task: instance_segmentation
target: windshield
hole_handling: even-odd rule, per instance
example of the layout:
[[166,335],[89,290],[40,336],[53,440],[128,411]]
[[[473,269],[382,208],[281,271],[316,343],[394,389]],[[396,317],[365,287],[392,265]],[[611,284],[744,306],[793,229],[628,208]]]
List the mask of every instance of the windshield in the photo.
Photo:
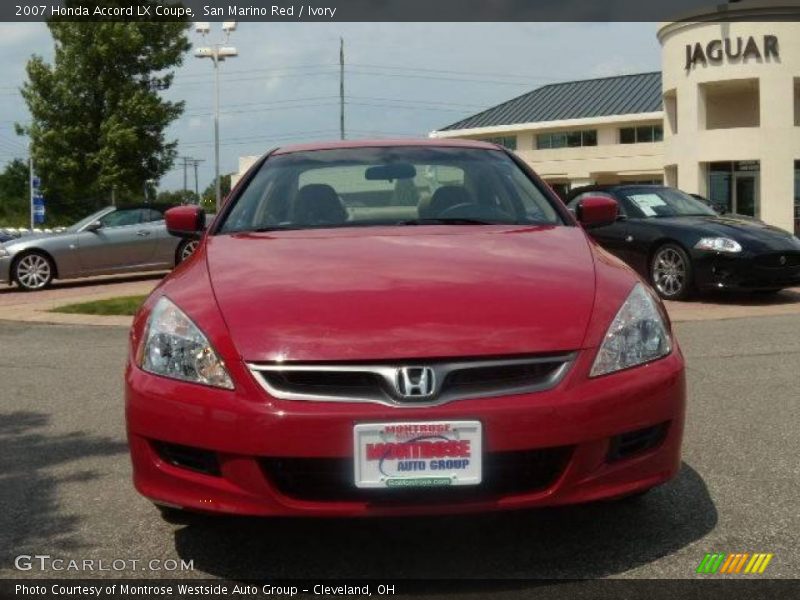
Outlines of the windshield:
[[323,150],[278,155],[267,160],[240,196],[224,220],[219,231],[223,233],[253,231],[389,225],[563,224],[560,214],[548,198],[503,151],[438,147],[410,146]]
[[66,228],[66,231],[71,232],[76,232],[85,226],[92,222],[97,220],[105,214],[109,212],[114,209],[111,207],[107,207],[90,215],[86,217],[72,225]]
[[638,216],[648,218],[685,216],[697,216],[716,215],[713,209],[701,201],[679,190],[665,187],[666,188],[654,188],[626,189],[621,192],[639,214]]

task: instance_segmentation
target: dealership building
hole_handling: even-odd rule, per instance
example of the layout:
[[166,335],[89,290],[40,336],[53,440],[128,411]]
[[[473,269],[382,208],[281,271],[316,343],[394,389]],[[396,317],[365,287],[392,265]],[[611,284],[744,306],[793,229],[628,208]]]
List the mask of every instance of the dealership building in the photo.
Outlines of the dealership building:
[[764,2],[752,1],[723,5],[678,21],[662,24],[656,32],[661,45],[662,71],[552,84],[534,90],[431,133],[431,137],[452,137],[491,140],[514,150],[563,196],[573,187],[596,183],[665,183],[702,196],[737,213],[753,216],[800,234],[800,14],[796,4],[766,6]]

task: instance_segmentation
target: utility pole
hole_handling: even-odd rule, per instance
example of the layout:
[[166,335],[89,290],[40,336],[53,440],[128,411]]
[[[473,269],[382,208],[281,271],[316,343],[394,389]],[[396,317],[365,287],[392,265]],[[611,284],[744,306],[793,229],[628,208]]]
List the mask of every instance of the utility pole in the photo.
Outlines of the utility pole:
[[156,180],[150,179],[145,179],[143,186],[144,198],[145,204],[149,204],[151,200],[149,190],[150,186],[154,184]]
[[343,37],[340,37],[340,51],[339,55],[340,69],[340,139],[345,141],[345,110],[344,106],[345,100],[344,75],[344,44]]
[[[219,62],[238,56],[236,48],[217,43],[210,46],[197,48],[194,55],[198,58],[211,58],[214,69],[214,118],[215,174],[216,208],[218,213],[221,206],[220,158],[219,153],[219,110],[220,106],[219,91]],[[225,36],[224,44],[228,43],[230,35],[237,27],[236,21],[224,21],[221,26]],[[204,37],[210,33],[210,22],[200,22],[195,24],[195,30]]]
[[198,170],[198,165],[204,160],[198,159],[193,159],[194,174],[195,190],[196,199],[198,204],[200,203],[199,189]]
[[183,190],[188,192],[188,185],[187,172],[189,164],[195,159],[193,157],[185,156],[180,157],[183,162]]

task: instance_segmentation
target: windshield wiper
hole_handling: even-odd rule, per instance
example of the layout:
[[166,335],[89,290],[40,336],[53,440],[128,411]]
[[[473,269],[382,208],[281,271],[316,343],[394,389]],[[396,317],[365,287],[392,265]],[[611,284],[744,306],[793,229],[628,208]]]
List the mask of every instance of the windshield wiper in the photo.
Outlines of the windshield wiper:
[[506,223],[469,218],[420,218],[398,221],[395,225],[407,225],[411,226],[418,225],[486,225],[509,224]]
[[246,231],[251,232],[260,233],[278,231],[326,229],[357,227],[409,225],[409,226],[422,225],[491,225],[514,224],[495,221],[490,221],[468,218],[422,218],[398,221],[374,222],[375,221],[353,222],[348,222],[337,224],[303,225],[278,225],[262,227]]
[[242,230],[234,233],[260,233],[276,231],[285,231],[303,229],[303,227],[291,226],[284,226],[279,225],[275,226],[261,227],[255,229],[249,230]]

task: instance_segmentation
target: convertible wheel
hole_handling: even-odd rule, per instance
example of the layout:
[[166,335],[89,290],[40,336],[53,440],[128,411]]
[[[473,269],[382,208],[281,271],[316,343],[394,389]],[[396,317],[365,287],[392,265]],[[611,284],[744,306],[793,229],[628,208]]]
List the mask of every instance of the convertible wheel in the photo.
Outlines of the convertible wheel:
[[177,253],[177,264],[179,264],[190,258],[199,245],[199,241],[195,240],[188,240],[182,242],[179,247]]
[[43,289],[50,284],[54,276],[54,266],[49,258],[44,254],[37,252],[32,252],[23,256],[15,263],[13,271],[14,278],[22,289],[27,291],[31,291]]
[[690,258],[682,248],[674,244],[666,244],[657,250],[653,257],[650,270],[651,282],[660,296],[665,299],[672,300],[683,300],[690,296],[692,289],[692,267]]

